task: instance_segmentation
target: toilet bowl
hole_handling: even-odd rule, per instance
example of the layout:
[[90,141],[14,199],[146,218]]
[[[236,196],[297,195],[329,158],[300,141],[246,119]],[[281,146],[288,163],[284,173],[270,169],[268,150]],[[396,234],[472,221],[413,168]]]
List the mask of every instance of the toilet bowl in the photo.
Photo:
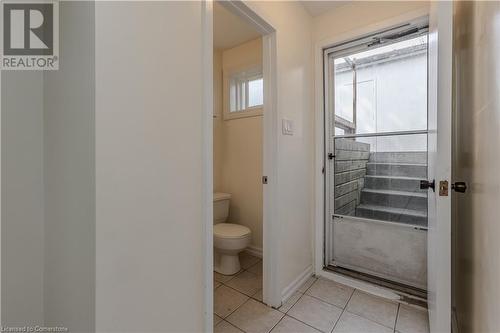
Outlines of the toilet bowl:
[[236,273],[240,270],[240,263],[238,254],[250,245],[251,237],[251,232],[249,228],[241,225],[230,223],[219,223],[214,226],[214,246],[216,254],[215,257],[215,271],[221,274],[228,275],[232,275]]
[[231,195],[226,193],[214,193],[214,233],[213,237],[214,249],[214,270],[219,273],[225,275],[232,275],[238,272],[241,268],[238,254],[247,248],[250,244],[251,240],[251,231],[248,227],[232,223],[227,222],[229,210],[229,206]]

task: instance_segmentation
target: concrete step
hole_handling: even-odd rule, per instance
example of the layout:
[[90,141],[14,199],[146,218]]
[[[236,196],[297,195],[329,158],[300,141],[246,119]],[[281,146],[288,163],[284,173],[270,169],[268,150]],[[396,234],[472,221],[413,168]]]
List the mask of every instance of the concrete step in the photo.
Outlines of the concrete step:
[[401,163],[418,164],[422,164],[427,165],[427,152],[374,152],[370,154],[370,162],[383,163]]
[[372,189],[364,188],[361,192],[361,204],[375,205],[380,206],[394,208],[398,208],[422,211],[427,211],[427,193],[411,192],[390,190]]
[[400,163],[381,163],[367,162],[367,174],[370,175],[391,176],[402,177],[411,177],[427,179],[427,165],[420,164]]
[[360,204],[356,209],[356,216],[366,218],[395,222],[410,224],[420,226],[427,227],[427,212],[425,211],[412,210],[408,209],[394,208],[376,205]]
[[424,192],[427,190],[422,190],[419,188],[421,180],[425,180],[425,178],[410,177],[392,176],[366,175],[365,178],[364,187],[370,189],[393,190],[399,191],[414,192]]

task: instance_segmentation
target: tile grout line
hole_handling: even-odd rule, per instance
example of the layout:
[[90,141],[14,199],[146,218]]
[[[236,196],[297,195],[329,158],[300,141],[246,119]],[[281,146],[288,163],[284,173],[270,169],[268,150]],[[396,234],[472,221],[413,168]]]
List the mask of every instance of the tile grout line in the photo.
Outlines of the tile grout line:
[[[304,295],[306,295],[319,301],[330,305],[342,310],[341,314],[335,323],[332,329],[332,333],[335,328],[342,315],[346,312],[353,314],[371,322],[378,325],[388,328],[391,328],[358,314],[351,312],[347,309],[348,305],[355,293],[358,289],[354,288],[350,296],[345,305],[341,308],[340,306],[327,302],[312,295],[305,293],[320,279],[316,279],[316,281],[309,286],[303,293],[299,291],[301,295],[297,301],[285,312],[285,316],[291,317],[292,318],[318,331],[318,329],[288,314],[288,313],[298,302]],[[396,322],[399,311],[399,302],[398,305],[396,317]],[[395,330],[395,324],[393,330]]]
[[[245,271],[247,270],[243,269],[239,269],[241,270],[236,273],[232,275],[231,274],[229,280],[225,281],[226,282],[222,281],[218,281],[218,280],[214,278],[214,280],[222,284],[226,283],[230,281],[236,277],[236,276]],[[224,275],[220,273],[218,273],[214,271],[216,273],[224,276],[228,276],[226,275]]]
[[[392,328],[390,327],[375,321],[360,314],[356,313],[350,311],[346,308],[345,312],[347,312],[354,315],[362,318],[373,323],[386,328],[390,329]],[[395,325],[392,329],[395,330]],[[397,315],[396,313],[396,317],[397,319]]]
[[302,294],[306,294],[307,291],[315,284],[316,284],[316,282],[320,279],[318,278],[317,277],[313,275],[312,277],[316,280],[312,283],[311,284],[308,288],[306,288]]
[[[355,292],[358,291],[362,293],[363,292],[358,289],[355,289],[352,296],[351,297],[346,305],[345,310],[345,312],[358,316],[364,319],[381,326],[391,329],[391,327],[387,326],[372,319],[368,318],[361,314],[350,311],[347,308],[348,304],[350,301]],[[398,317],[400,303],[399,302],[395,302],[397,305],[397,309],[394,326],[395,327],[392,328],[394,332],[395,330],[397,319],[397,315]]]
[[357,289],[353,289],[353,291],[350,296],[348,300],[343,308],[341,313],[339,317],[335,323],[331,331],[330,331],[331,333],[335,330],[336,326],[340,320],[342,316],[346,310],[348,305],[354,294]]
[[[280,311],[281,315],[282,313],[283,315],[280,319],[268,332],[268,333],[272,332],[277,325],[286,317],[286,314],[285,314],[281,312]],[[275,311],[277,311],[276,309]]]
[[[316,278],[316,281],[309,286],[303,294],[313,298],[326,304],[331,305],[343,310],[345,308],[352,297],[355,291],[358,290],[358,289],[347,286],[352,289],[353,289],[353,291],[344,307],[342,307],[336,304],[334,304],[315,296],[307,293],[312,286],[318,281],[320,280],[320,278]],[[340,283],[333,281],[337,284],[341,284],[340,285],[346,286]]]
[[[360,317],[373,323],[390,329],[390,327],[384,325],[362,315],[352,312],[347,309],[350,302],[358,289],[354,288],[349,298],[343,307],[330,303],[307,293],[317,282],[320,279],[313,275],[314,280],[303,292],[298,290],[296,292],[300,294],[296,301],[284,312],[280,311],[279,308],[275,309],[283,315],[280,319],[268,332],[274,330],[277,325],[284,320],[284,318],[288,317],[316,330],[318,329],[305,322],[290,315],[288,315],[289,311],[306,295],[326,304],[336,307],[342,310],[340,315],[333,327],[331,333],[335,329],[339,322],[342,315],[346,312]],[[234,288],[226,284],[228,283],[242,273],[246,271],[254,276],[259,277],[259,274],[247,270],[257,265],[261,262],[257,262],[246,269],[243,269],[237,273],[230,279],[225,282],[216,281],[221,284],[215,289],[217,289],[222,285],[248,298],[242,304],[237,307],[221,320],[227,322],[231,325],[245,332],[245,331],[227,320],[231,315],[251,300],[251,299],[264,305],[267,306],[264,302],[253,297],[262,289],[258,289],[253,295],[249,295]],[[397,302],[397,307],[396,316],[394,322],[393,333],[396,333],[396,327],[398,320],[401,303]]]
[[[305,295],[302,293],[300,293],[300,297],[288,308],[289,309],[282,313],[287,314],[300,300]],[[278,310],[279,312],[279,307]]]
[[[316,278],[316,282],[315,280],[304,292],[302,292],[299,290],[295,291],[299,293],[300,293],[300,297],[292,304],[286,312],[283,313],[286,315],[300,300],[305,294],[306,296],[306,291],[310,288],[316,283],[317,279]],[[297,319],[291,316],[289,316],[295,319]],[[284,305],[282,304],[280,307],[281,307]],[[279,312],[279,307],[278,310]]]
[[[282,312],[282,313],[287,314],[299,301],[299,300],[306,294],[298,290],[295,292],[297,292],[301,295],[300,296],[289,308],[286,312]],[[280,308],[284,305],[283,303],[280,307]],[[279,312],[279,308],[277,309]],[[292,295],[293,297],[293,294]]]
[[[250,295],[249,298],[244,302],[236,308],[220,321],[225,321],[232,326],[240,330],[245,333],[247,333],[243,329],[234,324],[227,320],[231,315],[251,300],[256,301],[266,306],[268,306],[262,302],[255,299]],[[271,308],[273,310],[278,312],[283,315],[280,319],[269,331],[270,332],[288,315],[282,312],[277,309]],[[223,282],[219,282],[223,285],[243,295],[249,297],[247,295],[227,285]],[[303,297],[304,293],[299,292],[301,295],[293,305],[287,311],[287,312]],[[287,316],[294,319],[316,330],[317,329],[293,317]],[[306,291],[318,280],[317,280],[309,286]],[[242,272],[238,272],[233,278],[240,274]],[[249,272],[257,276],[259,275],[254,273]],[[216,326],[217,326],[221,323],[219,322]],[[244,268],[242,271],[246,271]],[[228,282],[233,279],[231,279],[226,282]],[[220,287],[219,285],[216,289]]]
[[[253,299],[252,297],[245,294],[233,288],[222,283],[221,285],[223,285],[228,288],[248,298],[243,302],[243,303],[238,306],[232,311],[229,314],[224,317],[218,316],[222,318],[222,319],[227,321],[226,318],[227,318],[251,299]],[[220,286],[217,288],[218,289]],[[216,314],[215,312],[214,314]]]
[[[323,303],[336,307],[342,310],[344,309],[344,308],[338,305],[328,302],[317,297],[309,294],[304,293],[303,295],[305,295]],[[352,294],[349,298],[349,301],[351,296],[352,298]]]
[[[228,318],[235,312],[250,300],[252,298],[249,298],[239,306],[232,311],[225,317],[222,319],[228,321],[230,323],[227,319]],[[231,323],[233,326],[237,327],[237,326]],[[239,326],[238,328],[240,329]]]
[[273,326],[273,327],[270,332],[285,318],[288,317],[301,323],[319,332],[321,332],[320,330],[301,320],[290,315],[288,315],[288,313],[300,300],[305,294],[306,296],[305,292],[311,288],[316,282],[318,280],[316,277],[316,281],[315,281],[303,292],[297,290],[297,291],[300,295],[300,296],[290,307],[286,312],[283,312],[279,311],[279,307],[277,310],[285,315],[283,315],[283,316],[277,324]]
[[285,314],[285,317],[288,317],[293,319],[301,323],[302,323],[307,326],[310,327],[319,332],[323,332],[322,331],[315,327],[297,318],[287,314]]
[[[233,324],[227,320],[231,315],[239,309],[250,300],[253,300],[259,302],[259,301],[252,298],[252,296],[248,296],[248,295],[239,291],[232,287],[227,285],[226,283],[230,281],[243,272],[247,271],[248,270],[242,268],[239,272],[235,273],[230,279],[224,282],[220,281],[217,281],[215,278],[213,279],[221,284],[218,287],[214,289],[214,291],[222,286],[222,285],[226,287],[239,293],[248,298],[243,303],[238,306],[232,311],[224,317],[218,316],[222,319],[216,326],[220,325],[220,323],[224,321],[243,332],[247,333],[239,327]],[[256,276],[258,276],[259,275],[249,271],[248,272]],[[258,262],[247,268],[250,268],[259,263],[260,262]],[[213,314],[217,315],[216,313]]]
[[[234,288],[235,287],[232,287],[223,283],[220,285],[224,285],[224,286],[233,290],[243,295],[248,297],[253,298],[253,295],[255,295],[258,291],[262,289],[262,288],[259,289],[252,295],[251,296]],[[218,289],[220,287],[219,285]]]
[[[288,312],[298,303],[301,298],[305,295],[321,302],[337,308],[343,310],[342,308],[338,306],[324,301],[311,295],[305,293],[320,279],[313,276],[316,280],[303,292],[298,291],[301,295],[297,301],[290,307],[285,314],[285,317],[289,317],[319,332],[323,332],[322,331],[315,327],[291,315],[288,315]],[[346,306],[352,296],[351,294],[351,296],[346,304]],[[340,319],[340,315],[339,318],[337,321]]]
[[243,333],[247,333],[246,332],[242,330],[238,327],[234,325],[228,321],[224,319],[220,322],[218,322],[220,323],[215,326],[219,326],[222,322],[226,322],[226,323],[240,331],[245,332]]
[[[359,289],[353,288],[354,290],[346,304],[343,308],[335,304],[331,303],[312,295],[304,293],[303,295],[306,295],[324,303],[334,306],[340,309],[342,309],[342,311],[341,315],[345,312],[358,316],[364,319],[381,326],[391,329],[392,328],[385,325],[375,321],[369,318],[367,318],[361,314],[355,313],[348,310],[347,307],[354,294],[357,290],[361,292]],[[396,302],[398,306],[396,317],[396,322],[397,320],[397,316],[399,312],[399,305],[402,303]],[[312,285],[307,289],[308,291],[312,286]],[[393,329],[394,331],[395,329],[395,325]],[[334,328],[337,325],[335,324]]]
[[262,264],[262,259],[259,260],[259,261],[254,264],[250,266],[246,269],[243,270],[248,271],[251,273],[258,275],[257,273],[252,273],[254,272],[249,271],[249,269],[259,264],[261,264],[262,266],[263,262]]
[[[232,312],[225,318],[227,318],[240,308],[249,301],[252,300],[258,302],[258,301],[251,298],[250,298]],[[224,318],[223,320],[227,321],[228,323],[245,333],[247,333],[245,330],[235,324],[234,324],[230,322]],[[271,332],[274,327],[287,315],[275,310],[277,309],[269,308],[280,313],[284,315],[283,316],[268,332]],[[265,305],[266,307],[268,306],[263,303],[261,304]]]

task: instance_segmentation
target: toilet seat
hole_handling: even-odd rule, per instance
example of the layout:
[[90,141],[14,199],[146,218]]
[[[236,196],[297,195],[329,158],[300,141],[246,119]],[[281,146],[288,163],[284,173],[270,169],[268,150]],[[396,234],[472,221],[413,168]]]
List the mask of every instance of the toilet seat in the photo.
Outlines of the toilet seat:
[[242,225],[231,223],[219,223],[214,226],[213,232],[215,237],[235,239],[239,239],[247,237],[251,234],[251,230],[247,227]]

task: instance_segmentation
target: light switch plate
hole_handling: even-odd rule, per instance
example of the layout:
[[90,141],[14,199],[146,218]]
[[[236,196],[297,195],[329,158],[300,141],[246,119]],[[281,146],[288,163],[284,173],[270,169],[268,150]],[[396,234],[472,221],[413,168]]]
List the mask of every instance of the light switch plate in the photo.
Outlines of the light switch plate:
[[286,119],[282,119],[282,134],[285,135],[293,135],[294,131],[294,124],[292,120]]

